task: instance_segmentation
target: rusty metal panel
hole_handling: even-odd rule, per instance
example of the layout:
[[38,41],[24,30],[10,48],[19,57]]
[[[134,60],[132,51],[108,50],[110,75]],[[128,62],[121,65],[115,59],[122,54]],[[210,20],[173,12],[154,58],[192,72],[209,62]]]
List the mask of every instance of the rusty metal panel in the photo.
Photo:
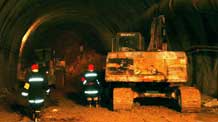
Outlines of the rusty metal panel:
[[184,52],[179,52],[166,51],[162,52],[113,52],[109,53],[107,58],[106,65],[106,73],[105,78],[106,82],[186,82],[187,80],[187,60],[186,56]]

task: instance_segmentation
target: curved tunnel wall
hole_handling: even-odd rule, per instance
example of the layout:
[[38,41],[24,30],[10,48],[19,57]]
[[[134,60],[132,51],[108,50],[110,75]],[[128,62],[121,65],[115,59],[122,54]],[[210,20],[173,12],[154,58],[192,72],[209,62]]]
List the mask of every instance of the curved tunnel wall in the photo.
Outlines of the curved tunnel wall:
[[[17,64],[18,60],[18,56],[21,42],[23,36],[34,22],[41,16],[50,15],[52,12],[56,14],[58,13],[63,14],[68,14],[70,17],[75,16],[78,21],[83,21],[86,23],[92,23],[97,28],[101,29],[101,34],[100,34],[103,38],[105,43],[109,45],[113,31],[118,30],[122,30],[120,26],[125,23],[127,23],[127,19],[125,17],[121,17],[117,19],[113,17],[115,13],[117,17],[118,16],[125,16],[118,12],[114,12],[117,10],[113,8],[121,6],[120,10],[125,11],[125,8],[122,7],[120,2],[118,6],[116,3],[110,3],[117,6],[110,6],[105,8],[110,2],[105,3],[98,0],[99,3],[95,5],[95,3],[85,4],[87,3],[80,3],[77,1],[73,2],[65,1],[61,2],[53,1],[41,2],[43,1],[15,1],[11,0],[7,1],[6,0],[1,2],[1,42],[1,46],[3,57],[4,57],[1,62],[5,66],[7,70],[1,71],[9,76],[0,77],[3,79],[12,83],[16,79],[8,75],[15,76],[16,69],[15,68]],[[103,13],[96,13],[97,9],[102,9]],[[120,23],[118,19],[122,19]],[[104,16],[105,14],[111,16]],[[95,6],[89,6],[93,4]],[[15,9],[9,9],[13,7]],[[104,17],[102,20],[102,15]]]
[[[37,19],[44,16],[49,16],[51,17],[44,22],[50,23],[56,19],[54,18],[63,19],[60,21],[72,20],[76,22],[84,23],[93,27],[99,32],[99,36],[106,51],[110,50],[110,42],[113,34],[119,31],[138,31],[142,32],[148,42],[149,40],[150,24],[153,16],[156,14],[158,7],[160,12],[166,14],[169,45],[171,50],[186,50],[195,45],[207,44],[212,45],[217,44],[218,38],[218,26],[216,23],[217,19],[218,3],[216,0],[186,0],[188,1],[180,0],[167,0],[163,1],[155,0],[151,0],[147,1],[143,0],[138,1],[132,0],[113,0],[107,1],[97,0],[94,2],[77,0],[73,1],[67,0],[59,1],[61,0],[46,0],[48,1],[40,0],[1,0],[0,3],[0,65],[2,68],[0,78],[1,82],[1,86],[6,86],[10,87],[16,79],[17,65],[19,61],[19,52],[21,45],[21,41],[26,32]],[[38,25],[44,24],[42,23]]]

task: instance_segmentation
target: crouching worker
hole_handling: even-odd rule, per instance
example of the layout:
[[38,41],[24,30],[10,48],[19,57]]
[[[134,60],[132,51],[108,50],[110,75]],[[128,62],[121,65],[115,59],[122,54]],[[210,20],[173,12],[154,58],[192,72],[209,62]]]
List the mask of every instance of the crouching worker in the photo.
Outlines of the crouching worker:
[[29,105],[29,106],[31,109],[32,114],[32,118],[34,121],[38,121],[40,113],[40,111],[43,106],[47,95],[49,94],[50,90],[48,86],[47,77],[45,73],[44,72],[40,72],[38,64],[33,64],[31,67],[31,71],[29,72],[27,76],[25,86],[24,84],[23,90],[21,94],[23,96],[27,98]]

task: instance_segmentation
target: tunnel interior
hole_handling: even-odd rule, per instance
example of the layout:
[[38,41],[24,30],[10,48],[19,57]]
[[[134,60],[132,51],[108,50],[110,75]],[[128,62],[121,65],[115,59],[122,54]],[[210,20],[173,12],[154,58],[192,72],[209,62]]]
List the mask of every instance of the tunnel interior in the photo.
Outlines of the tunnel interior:
[[[1,87],[13,88],[16,83],[17,73],[19,69],[16,67],[20,64],[25,65],[31,64],[33,50],[39,48],[45,48],[49,47],[56,50],[57,56],[65,59],[69,67],[73,65],[75,60],[79,54],[78,46],[83,45],[90,52],[94,52],[100,61],[96,62],[98,63],[103,60],[102,58],[111,50],[111,40],[116,32],[126,31],[130,32],[132,31],[141,32],[146,42],[144,46],[146,47],[150,40],[150,30],[152,18],[158,14],[162,14],[166,15],[168,41],[169,49],[175,51],[187,51],[198,45],[206,47],[207,50],[201,50],[200,52],[192,51],[189,55],[189,62],[191,65],[189,70],[190,80],[195,80],[195,81],[201,89],[201,91],[214,96],[218,96],[218,78],[216,73],[218,65],[217,51],[218,41],[218,26],[216,23],[218,19],[218,2],[215,0],[204,1],[194,0],[182,1],[184,0],[167,0],[163,1],[159,0],[148,0],[150,1],[141,0],[137,1],[133,0],[114,0],[106,1],[98,0],[94,1],[78,0],[74,1],[66,0],[58,1],[60,0],[31,0],[33,1],[23,0],[18,1],[10,0],[2,0],[0,3],[0,66],[2,67],[0,75]],[[21,50],[23,39],[25,42],[22,52]],[[201,64],[201,68],[197,66]],[[98,67],[103,67],[103,65]],[[197,70],[200,72],[195,72]]]
[[[34,59],[34,55],[31,54],[33,54],[35,49],[51,48],[51,49],[55,50],[56,56],[60,58],[67,58],[66,56],[72,55],[73,59],[67,61],[66,63],[69,64],[72,60],[76,58],[80,51],[78,47],[83,46],[88,50],[91,49],[95,49],[97,53],[99,53],[103,55],[106,53],[104,46],[101,42],[101,38],[99,34],[95,28],[88,25],[84,23],[78,23],[70,21],[59,21],[59,23],[57,22],[53,22],[43,23],[35,32],[31,34],[31,36],[25,45],[24,50],[23,59],[26,61],[30,61],[30,59]],[[24,64],[30,64],[33,62],[24,62]]]

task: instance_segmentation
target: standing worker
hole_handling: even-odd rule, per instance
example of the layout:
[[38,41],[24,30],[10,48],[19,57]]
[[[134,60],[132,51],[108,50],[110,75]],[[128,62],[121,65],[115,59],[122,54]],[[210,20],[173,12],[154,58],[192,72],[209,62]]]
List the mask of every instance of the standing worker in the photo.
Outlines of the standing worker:
[[29,105],[32,110],[33,114],[32,118],[36,121],[38,120],[39,115],[41,107],[43,106],[45,101],[46,95],[47,94],[49,94],[50,90],[48,87],[47,77],[45,73],[39,70],[39,65],[37,64],[33,64],[31,67],[31,71],[27,76],[27,81],[24,86],[21,95],[27,98]]
[[100,99],[100,95],[101,91],[100,86],[100,82],[98,80],[98,75],[93,64],[89,64],[88,67],[88,71],[85,72],[84,75],[81,79],[81,80],[83,84],[83,95],[84,93],[86,100],[88,101],[90,108],[93,102],[96,106],[97,107],[99,103]]

